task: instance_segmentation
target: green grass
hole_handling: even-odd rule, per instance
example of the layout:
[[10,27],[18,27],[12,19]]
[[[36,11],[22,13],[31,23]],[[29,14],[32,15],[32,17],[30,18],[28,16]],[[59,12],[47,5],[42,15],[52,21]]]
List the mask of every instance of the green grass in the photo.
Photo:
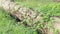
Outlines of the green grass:
[[[33,8],[33,9],[43,13],[43,20],[41,21],[50,21],[49,25],[49,27],[52,27],[52,23],[51,20],[52,21],[51,17],[54,16],[59,16],[60,18],[60,3],[53,2],[52,0],[30,0],[26,1],[22,0],[16,0],[14,1],[22,6],[24,6],[29,8]],[[23,26],[25,25],[21,25],[17,24],[19,22],[15,22],[17,21],[9,15],[9,14],[4,11],[6,10],[0,9],[0,34],[37,34],[37,32],[32,28],[33,29]],[[43,25],[39,24],[43,22],[39,22],[37,26],[38,28],[42,28],[40,27],[44,28],[43,24],[41,24]]]
[[32,9],[39,11],[37,12],[41,12],[45,15],[43,16],[49,18],[48,16],[60,16],[60,10],[59,6],[60,8],[60,3],[54,2],[52,1],[54,0],[26,0],[28,1],[24,0],[26,1],[22,0],[15,0],[15,2],[21,5],[29,8],[34,8]]
[[48,22],[49,21],[48,25],[49,23],[48,27],[50,27],[52,31],[56,34],[57,34],[57,30],[56,32],[52,27],[53,27],[53,20],[51,19],[54,19],[50,17],[55,16],[56,16],[60,17],[60,10],[59,6],[60,8],[60,3],[54,2],[51,0],[30,0],[26,1],[22,0],[18,1],[20,0],[15,0],[15,2],[21,5],[29,8],[34,8],[32,9],[39,11],[37,12],[42,12],[43,14],[43,19],[42,22],[40,21],[37,26],[39,28],[44,28],[45,26],[46,25],[42,26],[44,25],[42,24],[43,25],[39,24],[44,22],[43,21],[47,21]]
[[10,16],[9,14],[4,11],[6,10],[0,9],[0,34],[37,34],[37,33],[34,29],[26,28],[25,26],[16,24],[19,22],[15,22],[17,21],[13,18],[11,17]]

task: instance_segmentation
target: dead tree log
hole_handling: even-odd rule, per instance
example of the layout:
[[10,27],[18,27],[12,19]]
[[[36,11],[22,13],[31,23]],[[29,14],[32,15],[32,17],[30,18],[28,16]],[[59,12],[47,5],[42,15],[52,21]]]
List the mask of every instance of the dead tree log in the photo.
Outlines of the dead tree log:
[[33,10],[25,7],[21,7],[20,5],[14,4],[16,3],[9,1],[11,0],[2,0],[4,1],[0,0],[0,7],[5,8],[3,9],[7,10],[7,12],[11,14],[16,17],[17,17],[21,20],[26,19],[24,18],[28,18],[34,21],[37,21],[41,18],[38,16],[42,15]]
[[37,22],[41,20],[42,19],[41,15],[43,14],[41,14],[36,11],[29,8],[23,7],[17,4],[10,0],[2,0],[4,1],[0,0],[0,7],[6,10],[7,10],[8,13],[15,17],[16,17],[21,20],[27,19],[31,21],[32,21],[32,24],[31,22],[29,25],[34,24],[33,22],[35,22]]
[[[2,8],[6,10],[8,10],[6,11],[12,15],[12,16],[16,17],[21,20],[28,19],[32,21],[33,23],[33,21],[36,22],[41,20],[42,19],[41,14],[34,10],[24,7],[23,7],[19,5],[18,5],[12,1],[10,0],[0,0],[0,8]],[[45,29],[45,31],[43,30],[45,33],[46,31],[46,34],[53,34],[48,27],[48,24],[47,27],[49,29]],[[57,30],[57,27],[60,28],[58,27],[60,24],[59,25],[55,24],[54,26],[55,28],[55,25]],[[33,24],[32,22],[31,24]],[[29,23],[29,25],[30,25],[30,24]],[[56,26],[56,25],[57,25],[58,26]]]

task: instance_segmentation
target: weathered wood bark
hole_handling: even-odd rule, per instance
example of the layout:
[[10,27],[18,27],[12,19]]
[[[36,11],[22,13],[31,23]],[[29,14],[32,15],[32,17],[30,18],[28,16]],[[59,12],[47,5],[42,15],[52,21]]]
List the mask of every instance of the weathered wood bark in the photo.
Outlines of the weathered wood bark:
[[11,14],[16,17],[17,17],[21,20],[24,20],[26,18],[30,19],[34,21],[38,21],[40,19],[40,15],[42,15],[33,10],[25,7],[21,7],[20,5],[14,4],[16,3],[9,1],[11,0],[2,0],[4,1],[0,0],[0,7],[5,8],[3,9],[7,10],[7,12]]
[[29,23],[28,21],[27,25],[32,26],[37,26],[35,25],[34,24],[42,19],[41,15],[43,14],[41,14],[36,11],[26,7],[23,7],[15,3],[10,1],[11,0],[2,0],[4,1],[0,0],[0,7],[1,7],[6,10],[7,10],[7,12],[16,18],[20,19],[18,20],[23,20],[28,19]]
[[[9,1],[11,0],[0,0],[0,8],[2,8],[6,10],[8,10],[6,11],[12,15],[12,16],[16,17],[21,20],[28,19],[32,21],[33,23],[33,21],[36,22],[41,20],[42,19],[41,14],[36,11],[25,7],[21,7],[20,5],[14,4],[16,3]],[[52,33],[48,27],[48,24],[47,27],[49,29],[45,29],[46,34],[53,34],[53,31]],[[56,28],[60,29],[59,25],[60,25],[60,22],[59,24],[58,26],[55,22],[54,28],[58,29]],[[44,32],[44,29],[43,30]]]

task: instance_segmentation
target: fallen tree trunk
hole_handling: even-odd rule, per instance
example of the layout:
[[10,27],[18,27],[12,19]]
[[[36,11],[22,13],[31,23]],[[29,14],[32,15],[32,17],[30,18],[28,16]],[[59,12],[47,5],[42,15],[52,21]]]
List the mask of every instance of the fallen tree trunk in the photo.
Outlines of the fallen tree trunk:
[[[28,19],[32,21],[32,22],[30,25],[29,23],[30,27],[32,23],[33,26],[34,23],[33,22],[37,22],[41,20],[42,19],[41,15],[43,14],[41,14],[36,11],[29,8],[23,7],[14,3],[15,2],[11,2],[11,0],[0,0],[0,7],[6,10],[7,10],[8,14],[9,13],[13,16],[21,20]],[[47,33],[45,34],[53,34],[48,27],[48,23],[47,26],[48,29],[43,29],[43,30],[45,33],[43,34]],[[34,26],[35,26],[36,25],[34,25]],[[44,30],[45,30],[46,31],[44,31]]]
[[41,18],[38,16],[42,15],[37,12],[31,9],[24,7],[19,6],[21,5],[14,4],[16,3],[9,1],[11,0],[2,0],[4,1],[0,0],[0,7],[5,8],[3,9],[7,10],[7,12],[14,16],[19,18],[21,20],[25,20],[23,19],[28,18],[34,21],[37,21]]
[[7,12],[14,17],[19,19],[20,20],[25,20],[26,19],[30,22],[26,23],[31,26],[33,26],[34,25],[35,26],[34,24],[42,19],[41,14],[42,16],[42,14],[32,9],[25,7],[23,7],[15,3],[10,0],[2,0],[4,1],[0,0],[0,7],[4,9],[5,11],[6,9],[6,13]]

